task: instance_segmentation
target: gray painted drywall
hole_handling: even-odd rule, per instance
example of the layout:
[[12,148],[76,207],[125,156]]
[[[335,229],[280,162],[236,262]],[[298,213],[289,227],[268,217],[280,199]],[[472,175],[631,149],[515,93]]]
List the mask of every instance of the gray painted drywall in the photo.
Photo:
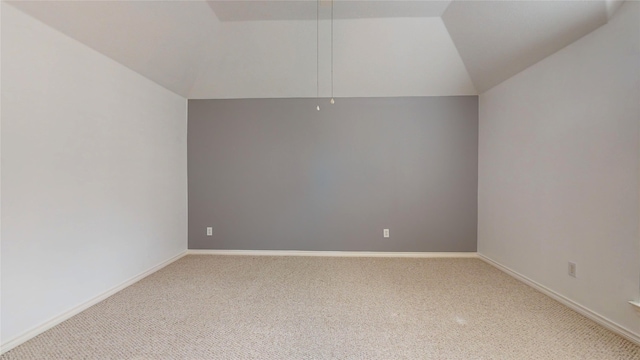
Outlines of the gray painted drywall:
[[[316,99],[189,100],[188,107],[189,249],[204,249],[378,251],[476,251],[477,238],[478,100],[476,96],[455,97],[373,98],[339,98],[334,105],[321,98],[321,111],[316,111]],[[391,238],[382,238],[383,228],[390,228]],[[206,236],[206,226],[213,226],[213,236]]]

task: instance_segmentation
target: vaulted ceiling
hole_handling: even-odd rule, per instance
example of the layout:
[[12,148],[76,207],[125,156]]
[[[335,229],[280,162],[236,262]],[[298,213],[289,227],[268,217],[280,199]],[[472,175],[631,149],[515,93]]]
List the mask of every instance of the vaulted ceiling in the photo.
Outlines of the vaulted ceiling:
[[[187,98],[256,98],[331,96],[331,1],[192,1],[49,1],[10,1],[19,9],[163,86]],[[620,0],[584,1],[493,1],[335,0],[333,6],[333,92],[336,97],[472,95],[485,91],[604,24],[619,5]]]

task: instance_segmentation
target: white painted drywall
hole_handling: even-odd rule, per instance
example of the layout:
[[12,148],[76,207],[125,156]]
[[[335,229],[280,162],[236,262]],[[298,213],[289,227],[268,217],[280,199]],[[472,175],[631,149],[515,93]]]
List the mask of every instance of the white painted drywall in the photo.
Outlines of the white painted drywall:
[[[626,1],[607,24],[480,96],[478,249],[480,253],[580,304],[640,336],[640,322],[628,300],[639,299],[640,269],[639,207],[640,121],[640,3]],[[577,263],[577,279],[567,276],[568,261]]]
[[[334,96],[341,97],[445,96],[452,95],[476,95],[475,88],[453,42],[440,18],[386,18],[382,19],[355,19],[334,21]],[[331,96],[331,22],[323,19],[320,23],[319,59],[316,59],[316,21],[269,21],[225,22],[219,23],[217,44],[207,48],[208,55],[188,95],[192,99],[255,98],[288,98],[315,97],[317,93],[317,74],[316,61],[319,61],[319,92],[322,97]]]
[[216,46],[216,29],[218,21],[213,12],[206,2],[189,0],[190,1],[15,1],[12,5],[54,28],[180,95],[186,96],[194,80],[197,76],[206,46]]
[[[314,1],[301,4],[294,1],[257,3],[249,2],[211,3],[197,1],[18,1],[13,5],[38,19],[177,93],[186,97],[201,99],[226,98],[296,98],[316,96],[316,7]],[[438,15],[445,9],[447,2],[368,1],[357,3],[347,1],[336,4],[334,29],[335,95],[343,97],[385,96],[475,95],[476,91],[452,40]],[[330,91],[330,20],[329,2],[322,2],[320,8],[320,53],[320,69],[321,95],[326,96]],[[271,19],[267,21],[220,21],[213,9],[217,9],[222,19]],[[435,17],[399,17],[410,12],[413,16],[430,15]],[[364,16],[364,19],[344,19],[345,16]]]
[[570,44],[607,22],[607,7],[604,1],[580,1],[568,0],[540,1],[453,1],[444,14],[442,18],[479,93],[486,91],[503,81]]
[[2,2],[2,233],[1,256],[1,340],[3,344],[31,329],[186,250],[186,197],[186,100]]
[[[198,99],[315,97],[316,90],[316,13],[320,19],[320,94],[325,97],[330,91],[330,28],[331,1],[321,1],[318,7],[315,1],[190,1],[12,1],[14,6],[163,86],[183,96]],[[503,81],[604,24],[622,0],[564,1],[357,1],[347,0],[334,2],[335,95],[339,97],[359,97],[475,95]]]
[[607,13],[608,18],[611,18],[620,7],[625,0],[605,0],[606,7]]

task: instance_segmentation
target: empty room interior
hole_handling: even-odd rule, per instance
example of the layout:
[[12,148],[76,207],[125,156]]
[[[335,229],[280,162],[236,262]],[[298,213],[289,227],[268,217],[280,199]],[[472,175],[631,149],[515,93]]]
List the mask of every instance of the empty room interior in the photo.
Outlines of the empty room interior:
[[640,0],[538,1],[307,0],[289,1],[48,1],[1,1],[1,128],[0,359],[640,359]]

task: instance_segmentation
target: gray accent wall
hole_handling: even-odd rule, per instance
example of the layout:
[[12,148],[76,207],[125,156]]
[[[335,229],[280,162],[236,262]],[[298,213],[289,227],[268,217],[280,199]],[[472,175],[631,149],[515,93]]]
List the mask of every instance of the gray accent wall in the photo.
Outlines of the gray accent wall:
[[[477,237],[478,117],[478,96],[445,97],[369,98],[339,98],[333,106],[325,99],[320,99],[321,111],[316,111],[317,99],[278,99],[188,100],[189,249],[437,252],[476,251]],[[206,236],[207,226],[213,227],[213,236]],[[384,228],[390,229],[390,238],[383,238]]]

